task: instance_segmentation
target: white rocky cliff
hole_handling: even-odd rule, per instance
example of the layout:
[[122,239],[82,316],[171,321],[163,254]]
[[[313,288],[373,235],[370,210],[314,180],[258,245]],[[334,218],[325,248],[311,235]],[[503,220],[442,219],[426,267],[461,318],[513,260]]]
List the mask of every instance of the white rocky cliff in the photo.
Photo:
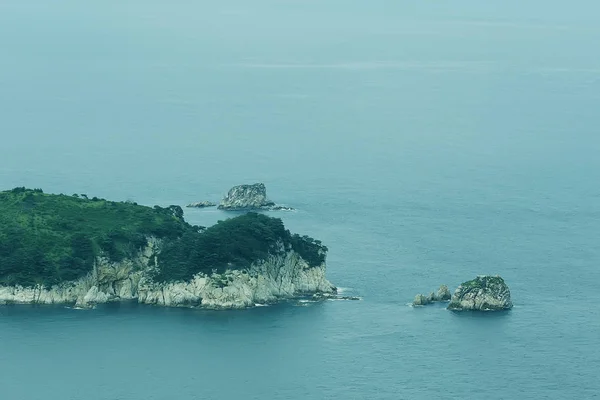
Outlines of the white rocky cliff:
[[258,303],[269,303],[284,299],[315,293],[334,293],[337,289],[325,278],[325,264],[318,267],[311,267],[292,250],[282,255],[272,256],[266,261],[256,264],[246,270],[229,270],[222,274],[214,274],[210,276],[199,274],[187,282],[165,283],[149,283],[140,285],[138,298],[141,303],[154,304],[166,306],[202,306],[212,308],[242,308],[253,306]]
[[205,275],[200,273],[188,281],[183,282],[155,283],[150,277],[156,264],[160,242],[152,239],[148,245],[135,259],[112,263],[105,259],[98,259],[94,270],[84,278],[48,288],[42,287],[0,286],[0,304],[73,304],[77,307],[88,308],[97,304],[115,301],[136,299],[141,303],[175,307],[243,308],[253,306],[258,303],[268,303],[290,298],[317,293],[335,293],[336,289],[325,277],[325,264],[312,268],[294,251],[281,252],[281,255],[273,256],[244,270],[229,269],[222,274]]

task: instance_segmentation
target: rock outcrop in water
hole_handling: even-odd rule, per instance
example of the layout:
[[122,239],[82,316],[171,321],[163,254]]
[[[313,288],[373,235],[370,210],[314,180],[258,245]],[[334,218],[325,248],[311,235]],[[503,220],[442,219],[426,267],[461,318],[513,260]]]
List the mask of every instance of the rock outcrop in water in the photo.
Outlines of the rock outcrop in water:
[[191,208],[202,208],[213,207],[217,206],[217,204],[209,201],[200,201],[202,202],[191,203],[186,206],[186,207]]
[[445,285],[441,285],[437,292],[433,292],[426,296],[422,294],[416,295],[413,301],[413,306],[422,306],[434,303],[435,302],[441,302],[450,300],[451,296],[448,287]]
[[477,278],[463,283],[458,287],[452,296],[448,309],[456,311],[468,310],[477,311],[488,311],[507,310],[513,307],[510,291],[503,278],[496,276],[478,276]]
[[316,294],[325,298],[334,298],[337,290],[325,277],[325,264],[315,267],[310,265],[295,251],[280,252],[252,265],[245,269],[234,269],[208,275],[200,273],[188,281],[170,282],[154,282],[151,277],[157,267],[156,254],[161,242],[153,239],[139,254],[136,258],[115,263],[102,258],[98,259],[93,272],[81,279],[48,287],[40,285],[31,287],[15,286],[0,286],[0,304],[72,304],[80,308],[91,308],[98,304],[126,300],[136,300],[140,303],[172,307],[202,307],[220,309],[247,308],[257,304],[272,303],[280,300]]
[[426,296],[422,294],[417,294],[414,299],[412,305],[415,306],[422,306],[430,304],[434,301],[433,300],[430,296]]
[[437,292],[435,297],[435,301],[449,301],[451,298],[451,294],[448,288],[449,287],[445,285],[441,285]]
[[256,210],[294,210],[291,208],[277,205],[267,198],[266,187],[262,182],[250,185],[241,185],[231,188],[226,196],[222,200],[219,205],[218,208],[222,210],[237,211]]

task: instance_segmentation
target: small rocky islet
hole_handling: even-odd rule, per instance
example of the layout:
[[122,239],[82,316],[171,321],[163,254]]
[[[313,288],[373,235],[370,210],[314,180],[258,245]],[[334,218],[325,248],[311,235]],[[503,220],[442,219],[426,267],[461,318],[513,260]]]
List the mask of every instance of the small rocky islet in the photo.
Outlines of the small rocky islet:
[[232,187],[218,204],[208,201],[197,202],[188,204],[187,207],[192,208],[204,208],[217,206],[218,210],[229,211],[293,211],[294,209],[290,207],[279,205],[268,199],[265,183],[256,183],[254,184],[245,184]]
[[473,279],[462,283],[451,296],[447,285],[442,285],[436,293],[432,293],[427,296],[420,294],[416,295],[412,305],[415,306],[423,306],[437,302],[450,301],[446,309],[454,311],[497,311],[508,310],[513,307],[510,290],[504,280],[499,276],[481,275]]

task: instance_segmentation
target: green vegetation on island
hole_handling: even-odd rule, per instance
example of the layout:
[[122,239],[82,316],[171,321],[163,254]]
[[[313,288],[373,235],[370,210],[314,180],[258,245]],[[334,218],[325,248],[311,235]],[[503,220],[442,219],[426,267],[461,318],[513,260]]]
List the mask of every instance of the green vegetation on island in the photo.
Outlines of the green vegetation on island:
[[80,195],[48,195],[39,189],[16,188],[10,191],[0,192],[0,284],[25,286],[37,284],[50,285],[80,278],[91,271],[97,256],[105,256],[114,262],[133,257],[147,244],[149,236],[162,239],[163,247],[157,258],[159,267],[154,279],[158,281],[185,280],[199,272],[210,273],[214,270],[240,269],[280,251],[293,249],[312,266],[318,266],[324,261],[327,248],[318,241],[305,236],[293,235],[285,228],[281,220],[256,213],[250,213],[223,221],[209,228],[190,225],[183,219],[183,211],[180,206],[148,207],[129,202],[117,202]]
[[[324,262],[327,249],[320,242],[306,236],[293,235],[285,228],[281,219],[269,217],[262,214],[251,212],[240,216],[222,221],[200,233],[194,230],[185,231],[180,237],[167,243],[158,258],[160,269],[155,279],[160,281],[175,280],[185,280],[190,278],[199,271],[209,273],[215,268],[219,273],[228,268],[241,268],[249,266],[252,262],[266,259],[269,254],[275,254],[280,251],[293,249],[312,266],[317,266]],[[278,248],[283,244],[283,249]]]
[[496,285],[501,286],[505,286],[505,281],[499,276],[479,276],[474,279],[464,282],[460,285],[466,290],[474,290],[485,289],[486,287]]

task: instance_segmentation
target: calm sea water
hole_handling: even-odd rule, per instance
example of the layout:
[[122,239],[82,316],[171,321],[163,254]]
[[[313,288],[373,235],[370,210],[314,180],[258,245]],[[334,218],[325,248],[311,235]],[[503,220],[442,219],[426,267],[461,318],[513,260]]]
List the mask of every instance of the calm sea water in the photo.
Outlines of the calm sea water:
[[[600,113],[599,7],[596,1],[553,2],[407,1],[229,1],[225,2],[147,1],[2,0],[0,8],[0,188],[25,185],[56,193],[82,193],[119,200],[165,205],[217,199],[232,185],[264,181],[273,200],[299,209],[293,213],[277,213],[292,230],[322,239],[330,248],[328,275],[333,283],[364,299],[359,302],[334,301],[300,307],[292,304],[229,312],[156,308],[122,304],[85,312],[56,307],[0,307],[0,384],[3,400],[127,399],[419,399],[442,398],[495,399],[591,399],[600,394],[600,247]],[[501,274],[511,287],[515,308],[504,314],[454,314],[439,306],[417,309],[406,306],[416,293],[430,291],[443,282],[453,287],[478,274]],[[215,210],[185,210],[189,222],[208,225],[228,216]]]

